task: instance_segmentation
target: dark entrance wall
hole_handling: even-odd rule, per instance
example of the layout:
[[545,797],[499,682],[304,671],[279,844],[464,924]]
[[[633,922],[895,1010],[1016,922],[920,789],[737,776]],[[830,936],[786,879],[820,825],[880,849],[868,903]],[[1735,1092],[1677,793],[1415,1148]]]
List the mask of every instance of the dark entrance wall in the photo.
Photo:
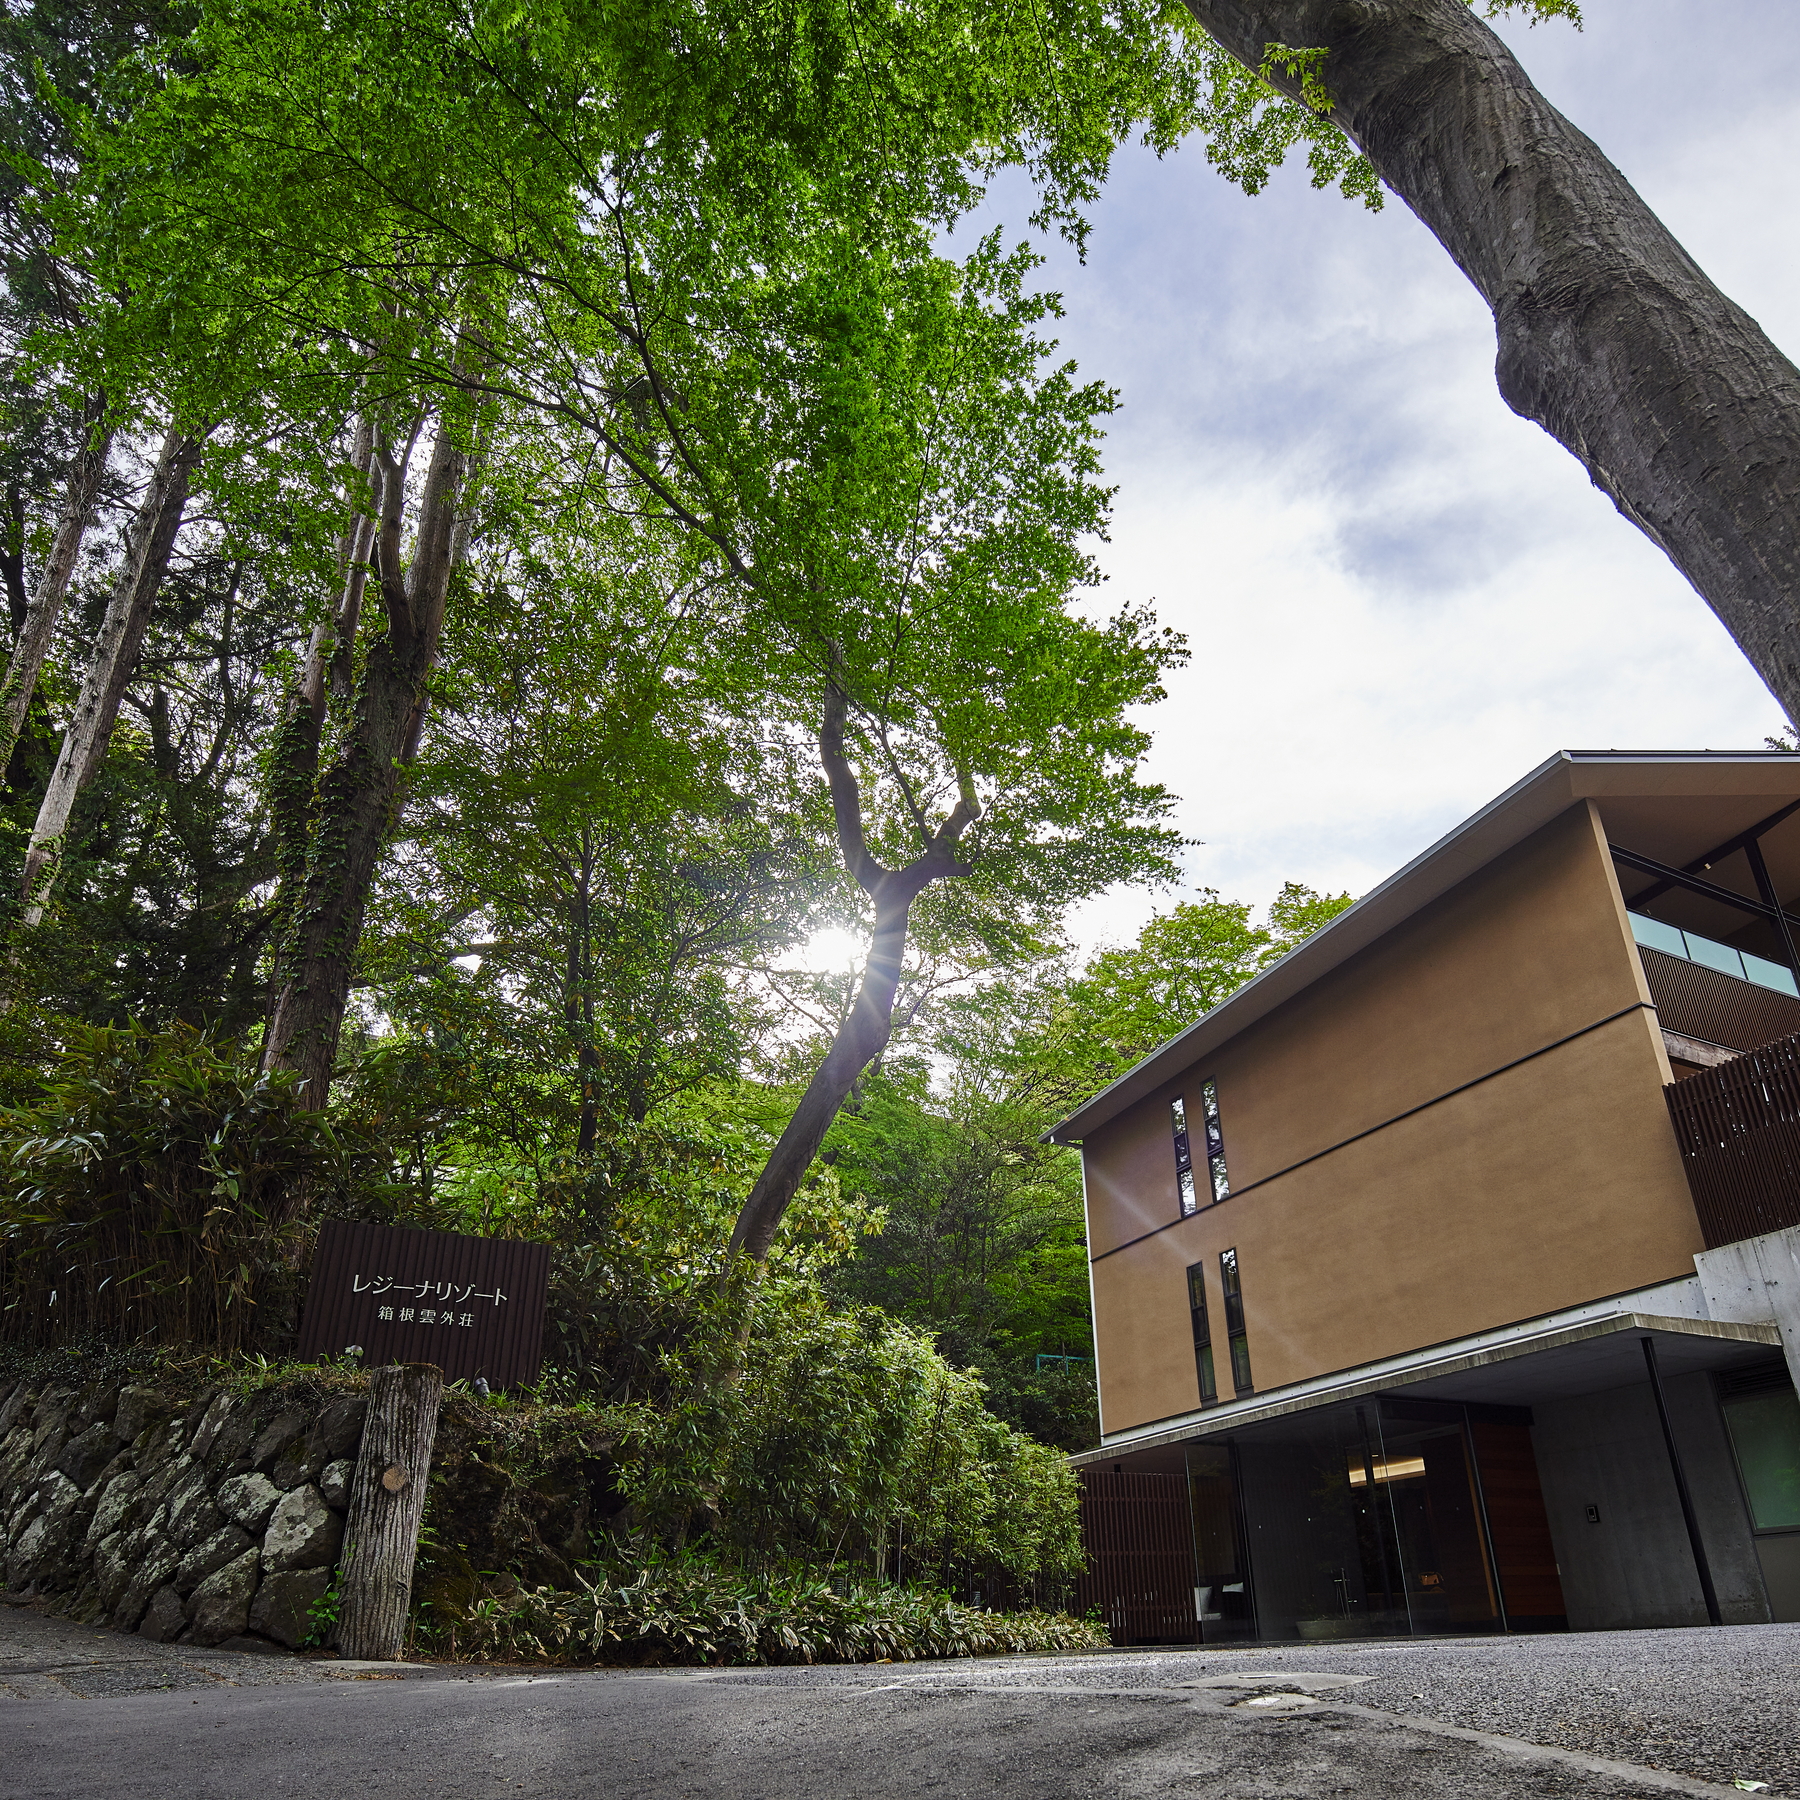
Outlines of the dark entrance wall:
[[1509,1628],[1515,1631],[1565,1628],[1567,1608],[1558,1572],[1529,1425],[1472,1420],[1469,1427],[1494,1560],[1498,1569]]
[[[1533,1405],[1533,1441],[1572,1630],[1650,1628],[1707,1624],[1706,1611],[1649,1385],[1645,1383]],[[1664,1386],[1724,1620],[1728,1624],[1765,1622],[1771,1617],[1757,1555],[1711,1378],[1703,1373],[1668,1378]],[[1588,1507],[1598,1508],[1598,1524],[1588,1519]]]

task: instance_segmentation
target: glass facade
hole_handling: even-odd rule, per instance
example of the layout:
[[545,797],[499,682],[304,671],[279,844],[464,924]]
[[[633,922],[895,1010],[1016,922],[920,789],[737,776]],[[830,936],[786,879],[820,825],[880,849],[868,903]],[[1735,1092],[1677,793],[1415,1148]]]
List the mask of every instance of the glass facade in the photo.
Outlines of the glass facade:
[[1637,913],[1627,913],[1636,943],[1726,973],[1735,978],[1800,998],[1794,974],[1785,966]]
[[1729,1394],[1723,1398],[1722,1405],[1754,1527],[1758,1532],[1800,1530],[1800,1400],[1784,1370],[1764,1391]]
[[1260,1637],[1319,1640],[1387,1635],[1498,1631],[1503,1614],[1483,1528],[1476,1470],[1461,1407],[1442,1403],[1371,1401],[1251,1428],[1234,1437]]
[[1195,1610],[1198,1640],[1208,1644],[1255,1637],[1258,1628],[1246,1550],[1234,1452],[1223,1446],[1198,1445],[1187,1448],[1187,1469],[1195,1555]]
[[[1526,1408],[1387,1395],[1286,1414],[1152,1453],[1153,1467],[1127,1474],[1122,1466],[1083,1469],[1083,1531],[1093,1559],[1083,1602],[1104,1606],[1119,1643],[1319,1641],[1566,1629],[1566,1608],[1532,1443],[1531,1413]],[[1777,1532],[1759,1537],[1759,1546],[1796,1542],[1800,1534]]]

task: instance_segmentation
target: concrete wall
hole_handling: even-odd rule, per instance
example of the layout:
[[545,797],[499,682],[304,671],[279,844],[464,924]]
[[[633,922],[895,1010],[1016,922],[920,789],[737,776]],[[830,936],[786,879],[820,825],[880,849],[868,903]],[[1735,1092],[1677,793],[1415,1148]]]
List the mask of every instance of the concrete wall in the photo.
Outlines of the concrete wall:
[[[1571,1630],[1706,1625],[1705,1607],[1650,1387],[1645,1383],[1534,1406],[1533,1442]],[[1707,1374],[1665,1378],[1665,1392],[1725,1623],[1764,1622],[1771,1617],[1756,1547],[1720,1410]],[[1600,1508],[1598,1525],[1585,1516],[1589,1505]]]
[[[1596,812],[1584,801],[1092,1135],[1084,1147],[1103,1419],[1107,1433],[1190,1411],[1199,1404],[1183,1271],[1205,1263],[1217,1342],[1223,1347],[1217,1254],[1238,1249],[1256,1386],[1260,1391],[1687,1274],[1702,1242],[1661,1093],[1670,1071],[1653,1012],[1632,1009],[1648,998]],[[1203,1079],[1217,1080],[1233,1198],[1178,1224],[1168,1101],[1185,1092],[1192,1120]],[[1541,1055],[1533,1054],[1620,1011],[1622,1018]],[[1534,1058],[1448,1099],[1440,1098],[1525,1056]]]
[[1780,1331],[1790,1376],[1800,1390],[1800,1228],[1789,1228],[1698,1253],[1694,1260],[1709,1316],[1722,1321],[1774,1322]]

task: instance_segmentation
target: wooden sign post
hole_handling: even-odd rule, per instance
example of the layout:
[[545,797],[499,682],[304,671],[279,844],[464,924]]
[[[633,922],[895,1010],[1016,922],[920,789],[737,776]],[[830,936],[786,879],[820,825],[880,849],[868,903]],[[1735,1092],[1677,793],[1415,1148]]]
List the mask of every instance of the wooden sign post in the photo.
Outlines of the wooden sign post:
[[301,1358],[342,1357],[353,1351],[371,1372],[369,1405],[351,1488],[340,1567],[336,1646],[350,1659],[391,1660],[401,1654],[440,1408],[446,1380],[482,1380],[495,1389],[531,1382],[540,1371],[549,1264],[547,1245],[329,1220],[320,1230],[298,1348]]
[[418,1539],[426,1501],[429,1469],[443,1392],[443,1373],[435,1366],[413,1364],[378,1368],[371,1375],[369,1405],[349,1500],[344,1552],[339,1569],[340,1600],[334,1642],[345,1658],[392,1661],[403,1649]]

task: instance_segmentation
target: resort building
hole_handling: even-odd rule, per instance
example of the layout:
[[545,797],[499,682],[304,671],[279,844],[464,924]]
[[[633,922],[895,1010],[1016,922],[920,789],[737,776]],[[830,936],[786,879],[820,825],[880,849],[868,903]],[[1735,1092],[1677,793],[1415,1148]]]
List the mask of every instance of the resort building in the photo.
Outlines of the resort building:
[[1800,1620],[1800,756],[1769,753],[1561,752],[1063,1121],[1050,1135],[1083,1151],[1103,1448],[1078,1457],[1093,1570],[1086,1590],[1128,1643]]

